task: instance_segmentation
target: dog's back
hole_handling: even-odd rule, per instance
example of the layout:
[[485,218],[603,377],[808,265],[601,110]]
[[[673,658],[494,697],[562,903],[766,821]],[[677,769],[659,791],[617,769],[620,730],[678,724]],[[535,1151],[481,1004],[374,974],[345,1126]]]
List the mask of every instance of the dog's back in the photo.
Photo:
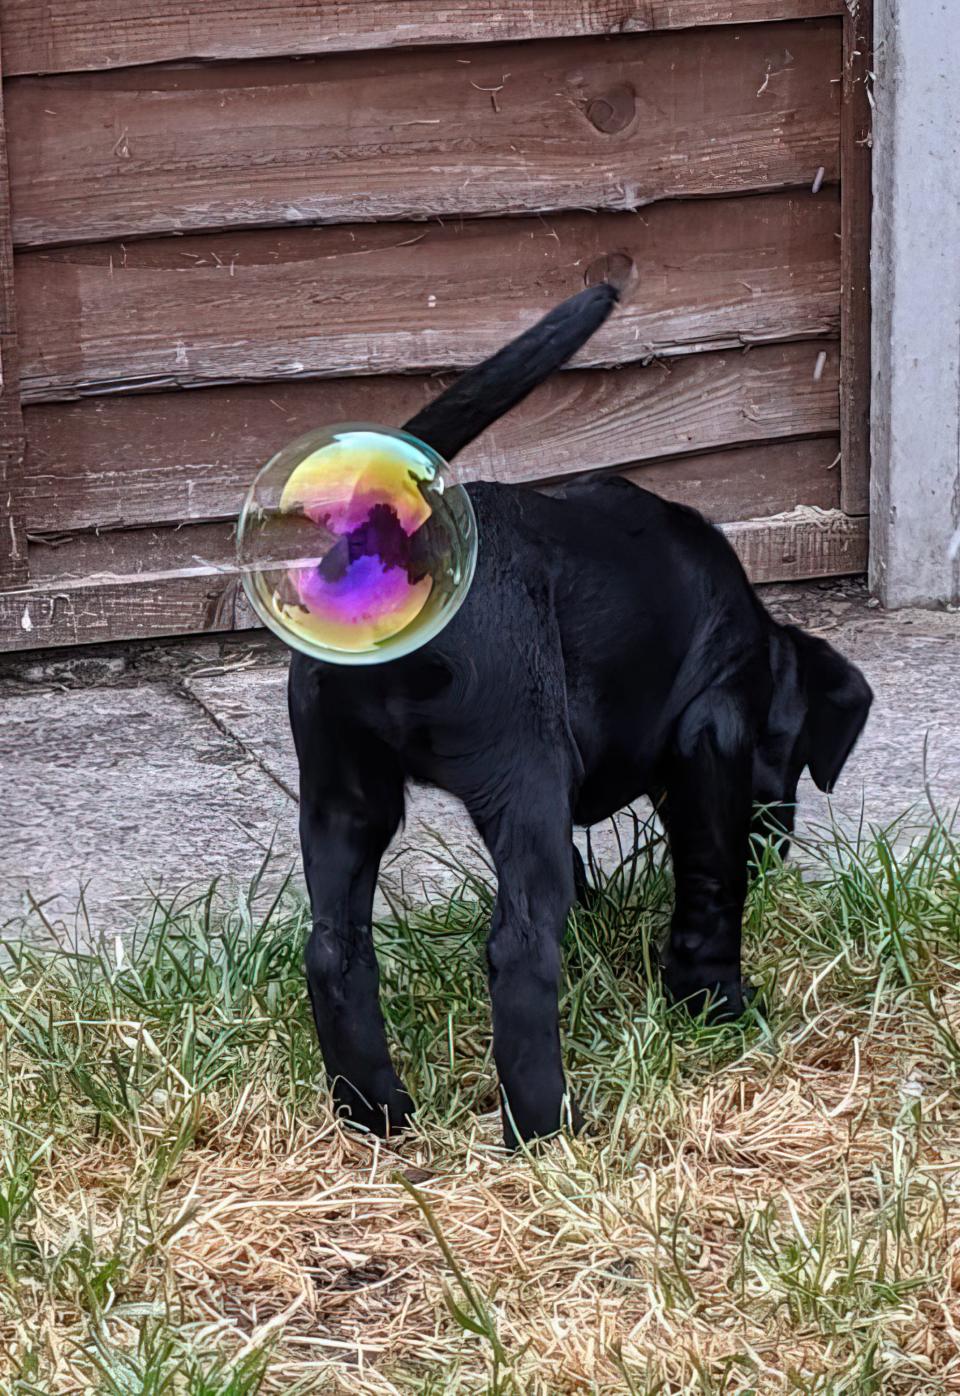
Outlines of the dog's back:
[[[468,486],[478,517],[484,565],[475,602],[431,647],[435,661],[469,669],[479,692],[501,694],[506,656],[522,652],[553,653],[562,668],[563,702],[583,772],[576,821],[593,824],[652,788],[678,718],[700,694],[718,684],[736,682],[753,694],[758,716],[769,699],[768,619],[726,538],[694,510],[664,500],[617,476],[580,481],[555,491],[486,483]],[[477,643],[492,606],[488,643]]]

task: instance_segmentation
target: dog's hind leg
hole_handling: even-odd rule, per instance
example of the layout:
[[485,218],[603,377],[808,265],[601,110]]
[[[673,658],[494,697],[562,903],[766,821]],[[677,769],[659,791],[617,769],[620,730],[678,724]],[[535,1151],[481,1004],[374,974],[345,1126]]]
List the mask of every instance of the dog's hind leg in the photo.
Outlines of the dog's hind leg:
[[569,786],[560,775],[551,776],[549,758],[530,759],[523,776],[499,794],[494,808],[468,800],[472,816],[492,856],[499,881],[488,944],[489,981],[492,1005],[494,1054],[503,1096],[504,1139],[508,1147],[556,1132],[567,1120],[576,1126],[580,1117],[567,1101],[560,1047],[558,1001],[561,943],[574,894]]
[[666,794],[661,810],[669,840],[676,882],[676,900],[668,946],[663,961],[663,979],[672,996],[697,1013],[711,1000],[715,1017],[739,1017],[750,999],[741,979],[741,929],[746,890],[752,796],[752,747],[749,722],[736,695],[720,688],[698,697],[681,719],[665,773]]
[[395,756],[377,740],[329,720],[329,715],[301,708],[292,697],[291,714],[301,770],[300,832],[304,866],[311,902],[312,928],[305,952],[307,982],[322,1055],[336,1104],[347,1117],[380,1135],[401,1129],[414,1106],[391,1062],[379,997],[379,971],[370,927],[379,862],[403,815],[403,778]]

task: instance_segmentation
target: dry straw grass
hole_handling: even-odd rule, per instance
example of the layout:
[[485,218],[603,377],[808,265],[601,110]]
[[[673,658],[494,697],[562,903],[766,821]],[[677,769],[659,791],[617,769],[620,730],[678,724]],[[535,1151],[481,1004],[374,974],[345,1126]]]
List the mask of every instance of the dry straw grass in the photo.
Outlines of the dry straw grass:
[[826,838],[805,881],[765,854],[747,914],[747,953],[769,1010],[738,1028],[709,1028],[666,1006],[648,967],[668,910],[669,879],[654,855],[605,881],[593,909],[575,913],[568,938],[564,1011],[571,1078],[592,1124],[586,1136],[509,1158],[500,1149],[481,954],[490,890],[470,877],[449,905],[399,915],[380,930],[389,1026],[422,1108],[417,1132],[389,1147],[336,1125],[323,1090],[298,972],[305,914],[287,900],[257,912],[258,889],[229,909],[212,894],[192,904],[159,907],[137,945],[85,955],[12,947],[0,987],[4,1064],[0,1190],[0,1349],[5,1393],[190,1393],[201,1396],[284,1392],[416,1393],[904,1393],[960,1393],[960,850],[940,823],[906,853],[883,833],[854,845]]

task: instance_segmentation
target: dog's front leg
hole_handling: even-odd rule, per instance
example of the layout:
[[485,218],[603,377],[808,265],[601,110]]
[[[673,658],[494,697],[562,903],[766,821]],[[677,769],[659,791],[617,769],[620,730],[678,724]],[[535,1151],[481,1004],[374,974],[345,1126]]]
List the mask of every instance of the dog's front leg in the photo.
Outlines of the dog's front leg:
[[336,1105],[349,1119],[382,1136],[402,1128],[414,1106],[391,1062],[379,996],[379,973],[371,925],[374,890],[380,859],[390,835],[366,810],[351,809],[328,791],[321,801],[301,799],[301,839],[312,912],[312,928],[305,952],[305,967],[312,1009],[323,1058]]
[[663,960],[663,979],[672,997],[698,1014],[710,1000],[715,1018],[740,1016],[751,997],[741,978],[741,930],[746,889],[752,800],[752,744],[748,717],[737,694],[719,688],[702,695],[682,716],[665,773],[666,795],[662,810],[670,845],[676,884],[676,898],[669,942]]
[[312,928],[304,956],[307,982],[322,1055],[337,1107],[354,1121],[381,1135],[402,1127],[414,1106],[391,1062],[379,996],[379,973],[371,927],[375,888],[381,857],[402,819],[404,796],[403,775],[395,754],[370,733],[351,724],[337,693],[325,699],[321,685],[305,661],[296,657],[290,671],[290,715],[300,768],[300,831],[304,868],[311,903]]
[[579,1125],[579,1114],[567,1098],[560,1048],[558,1002],[561,942],[575,890],[570,850],[572,833],[569,790],[560,782],[514,788],[496,811],[470,810],[492,855],[499,882],[487,949],[492,1010],[494,1054],[503,1097],[504,1140],[508,1147],[555,1133],[566,1122]]
[[382,1136],[402,1128],[414,1106],[391,1062],[379,996],[379,971],[371,928],[373,896],[380,859],[390,835],[366,810],[352,809],[328,789],[321,801],[301,798],[301,839],[312,912],[312,928],[305,951],[305,971],[320,1047],[336,1105],[351,1120]]

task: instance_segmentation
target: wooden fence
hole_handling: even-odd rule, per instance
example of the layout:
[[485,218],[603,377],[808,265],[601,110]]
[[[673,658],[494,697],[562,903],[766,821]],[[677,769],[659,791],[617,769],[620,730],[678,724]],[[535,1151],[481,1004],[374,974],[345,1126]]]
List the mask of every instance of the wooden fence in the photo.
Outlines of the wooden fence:
[[0,0],[4,138],[0,146],[0,473],[0,649],[232,628],[253,623],[234,580],[202,573],[231,552],[231,520],[256,469],[281,444],[311,426],[349,418],[401,422],[445,382],[625,255],[640,272],[635,298],[565,370],[463,456],[460,476],[530,481],[610,468],[699,507],[724,524],[757,581],[863,571],[867,538],[869,359],[869,5],[844,0],[552,0],[522,6],[479,0],[252,0],[227,8],[204,0]]

